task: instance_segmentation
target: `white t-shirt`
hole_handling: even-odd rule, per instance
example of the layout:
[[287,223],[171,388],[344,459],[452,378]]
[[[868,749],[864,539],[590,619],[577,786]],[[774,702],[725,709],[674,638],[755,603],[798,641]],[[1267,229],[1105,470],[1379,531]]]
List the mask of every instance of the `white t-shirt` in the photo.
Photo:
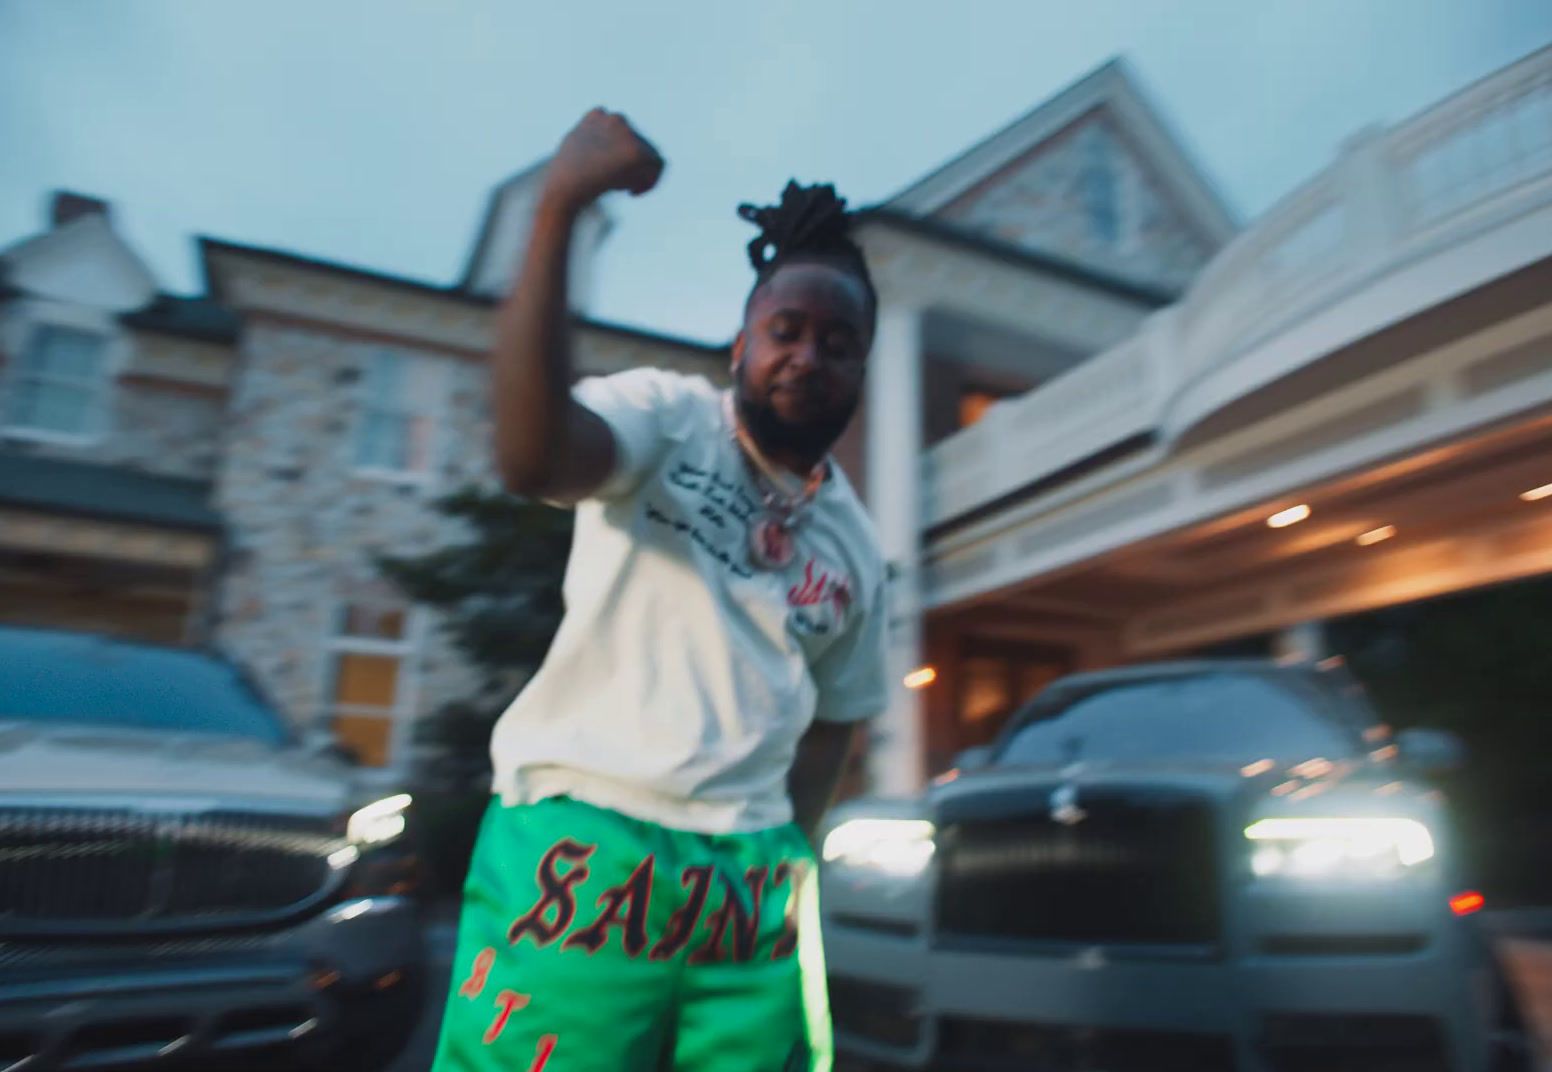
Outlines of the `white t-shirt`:
[[613,429],[618,467],[597,495],[577,506],[573,547],[564,583],[566,614],[542,667],[499,720],[493,735],[494,788],[509,804],[565,795],[669,827],[714,833],[763,829],[791,821],[786,779],[798,741],[814,719],[851,723],[877,714],[886,706],[884,571],[876,534],[850,483],[835,465],[796,531],[796,553],[788,567],[764,571],[750,564],[747,525],[759,506],[756,489],[726,421],[721,392],[707,381],[649,368],[580,382],[574,395]]

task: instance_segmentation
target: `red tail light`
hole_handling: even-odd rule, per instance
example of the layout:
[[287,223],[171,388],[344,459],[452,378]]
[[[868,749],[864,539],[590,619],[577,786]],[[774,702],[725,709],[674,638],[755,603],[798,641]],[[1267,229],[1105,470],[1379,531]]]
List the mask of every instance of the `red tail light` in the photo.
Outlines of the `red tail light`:
[[1485,898],[1481,893],[1474,891],[1468,891],[1456,895],[1450,898],[1449,903],[1451,910],[1458,916],[1464,916],[1478,911],[1485,906]]

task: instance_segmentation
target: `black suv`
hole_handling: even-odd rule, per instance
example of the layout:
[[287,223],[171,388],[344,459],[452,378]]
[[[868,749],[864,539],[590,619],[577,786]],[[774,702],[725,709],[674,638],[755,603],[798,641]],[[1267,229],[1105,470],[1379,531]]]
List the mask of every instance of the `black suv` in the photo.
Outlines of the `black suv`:
[[203,1069],[268,1061],[285,1068],[371,1068],[398,1050],[419,1017],[422,951],[418,913],[407,893],[414,867],[404,848],[410,797],[362,789],[347,766],[299,747],[277,715],[228,662],[212,654],[47,630],[0,627],[0,1069],[46,1070],[168,1064]]
[[1487,1069],[1513,1002],[1471,914],[1482,902],[1460,875],[1445,802],[1426,774],[1453,762],[1459,745],[1439,732],[1407,731],[1394,738],[1341,668],[1221,660],[1148,665],[1069,677],[1050,686],[1014,717],[992,747],[969,756],[917,801],[852,801],[832,814],[823,847],[822,903],[838,1047],[845,1054],[891,1068],[1059,1069],[1154,1072]]

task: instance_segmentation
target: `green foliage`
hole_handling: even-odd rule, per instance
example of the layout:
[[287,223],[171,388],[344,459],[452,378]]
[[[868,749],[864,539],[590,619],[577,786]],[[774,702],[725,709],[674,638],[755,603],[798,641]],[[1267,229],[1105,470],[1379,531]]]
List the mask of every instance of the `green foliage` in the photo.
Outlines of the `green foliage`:
[[477,694],[452,701],[419,724],[420,740],[431,747],[426,773],[434,780],[457,785],[477,784],[489,774],[488,747],[491,729],[520,682],[541,663],[564,613],[561,585],[572,535],[572,513],[470,485],[436,501],[438,512],[462,522],[470,538],[417,556],[381,556],[378,568],[410,599],[435,609],[461,655],[483,675]]

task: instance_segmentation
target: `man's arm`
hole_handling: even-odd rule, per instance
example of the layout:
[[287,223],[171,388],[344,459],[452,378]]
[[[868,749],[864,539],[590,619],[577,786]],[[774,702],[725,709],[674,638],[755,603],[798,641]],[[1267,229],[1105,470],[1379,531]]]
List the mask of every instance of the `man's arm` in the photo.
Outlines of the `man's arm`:
[[833,801],[856,735],[856,723],[814,721],[800,740],[788,779],[789,792],[794,810],[794,820],[810,841],[814,842],[820,822]]
[[509,492],[560,501],[577,501],[601,487],[616,465],[615,439],[604,421],[570,396],[573,375],[567,288],[569,254],[576,220],[591,203],[611,189],[643,194],[655,185],[663,169],[662,157],[620,115],[597,109],[587,114],[567,136],[548,165],[529,240],[516,281],[497,314],[492,364],[495,468]]

